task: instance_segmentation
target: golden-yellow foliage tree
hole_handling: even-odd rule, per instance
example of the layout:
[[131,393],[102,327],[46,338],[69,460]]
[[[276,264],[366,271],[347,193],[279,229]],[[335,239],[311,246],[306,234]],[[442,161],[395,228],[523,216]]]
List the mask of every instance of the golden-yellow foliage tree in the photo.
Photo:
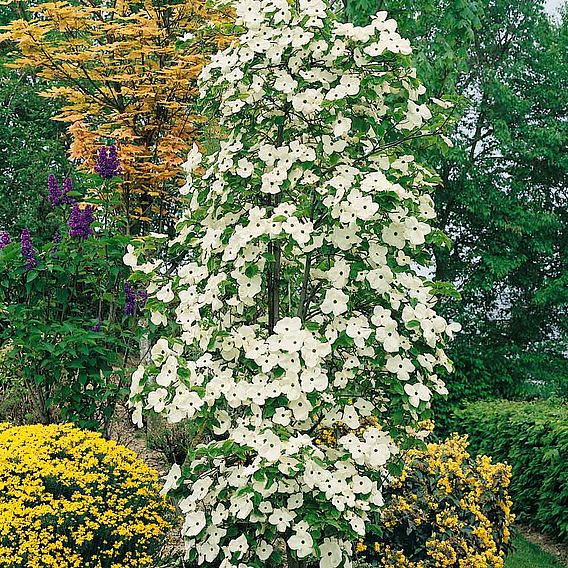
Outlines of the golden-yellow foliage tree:
[[17,55],[11,66],[28,69],[49,81],[50,87],[42,94],[64,101],[57,119],[68,123],[72,139],[70,154],[84,170],[92,170],[98,146],[114,142],[118,145],[124,181],[120,186],[122,208],[135,228],[139,221],[151,222],[153,227],[161,231],[175,206],[175,196],[185,155],[197,135],[200,123],[199,117],[192,114],[190,103],[197,93],[196,79],[209,55],[227,44],[232,16],[228,9],[210,7],[208,0],[186,0],[162,3],[158,0],[81,0],[71,3],[66,1],[48,2],[23,7],[20,2],[16,6],[22,16],[6,27],[0,39],[12,41],[17,49]]

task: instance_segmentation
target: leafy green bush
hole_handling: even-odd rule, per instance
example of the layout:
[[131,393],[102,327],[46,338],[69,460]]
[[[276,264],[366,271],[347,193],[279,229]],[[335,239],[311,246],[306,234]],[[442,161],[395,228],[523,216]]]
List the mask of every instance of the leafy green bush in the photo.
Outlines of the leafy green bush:
[[0,422],[9,422],[15,424],[20,424],[38,421],[40,417],[30,396],[27,390],[21,373],[9,361],[5,361],[8,348],[0,349]]
[[113,162],[98,161],[102,174],[96,179],[98,187],[86,195],[74,189],[70,178],[65,179],[61,188],[54,176],[49,176],[47,200],[51,206],[47,220],[58,227],[50,242],[39,247],[35,235],[25,228],[19,236],[0,232],[0,348],[5,354],[5,363],[17,376],[37,410],[41,422],[72,421],[82,427],[99,429],[106,433],[117,403],[126,397],[127,363],[132,352],[138,349],[136,311],[145,301],[145,292],[134,290],[126,281],[131,272],[122,260],[130,239],[124,220],[114,214],[115,204],[112,200],[112,185],[118,166],[116,155]]
[[488,454],[499,460],[507,461],[512,467],[513,473],[511,488],[515,509],[521,520],[568,543],[568,405],[551,400],[544,402],[518,402],[502,401],[473,403],[456,412],[456,418],[462,429],[469,435],[472,451],[481,454]]
[[189,421],[173,424],[169,423],[158,415],[150,415],[147,419],[147,426],[146,439],[148,448],[160,453],[169,465],[178,464],[182,464],[185,460],[192,443],[196,444],[195,439],[197,433],[197,428],[193,422]]

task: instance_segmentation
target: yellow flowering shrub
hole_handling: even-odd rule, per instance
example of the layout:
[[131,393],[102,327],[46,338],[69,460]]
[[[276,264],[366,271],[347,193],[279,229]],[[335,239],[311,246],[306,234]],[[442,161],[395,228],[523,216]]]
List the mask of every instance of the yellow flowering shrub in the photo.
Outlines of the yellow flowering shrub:
[[171,524],[173,510],[159,493],[158,473],[137,459],[133,452],[112,441],[105,440],[99,434],[78,429],[70,425],[42,425],[14,426],[0,423],[0,567],[5,568],[98,568],[155,567],[155,557]]
[[509,528],[513,518],[508,490],[511,474],[510,467],[501,463],[493,464],[487,455],[472,459],[467,451],[467,438],[455,436],[442,443],[428,444],[425,450],[413,449],[403,454],[404,467],[401,476],[394,480],[384,494],[385,505],[379,518],[373,520],[381,536],[373,535],[356,543],[355,548],[361,559],[383,568],[422,568],[445,567],[470,568],[502,568],[510,537]]

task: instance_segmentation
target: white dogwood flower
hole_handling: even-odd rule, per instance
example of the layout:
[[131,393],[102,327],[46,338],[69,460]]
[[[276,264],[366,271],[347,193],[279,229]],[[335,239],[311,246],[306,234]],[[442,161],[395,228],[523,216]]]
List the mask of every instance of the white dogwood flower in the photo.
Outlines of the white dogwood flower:
[[184,524],[182,528],[182,534],[187,537],[191,537],[196,536],[205,528],[206,524],[206,517],[204,511],[194,511],[186,514]]
[[342,552],[338,542],[334,539],[326,538],[320,546],[321,559],[319,564],[320,568],[336,568],[342,563]]
[[241,558],[244,554],[249,549],[249,545],[245,535],[242,535],[237,538],[230,541],[228,545],[228,550],[232,553],[239,553]]
[[314,89],[306,89],[306,90],[295,95],[291,99],[292,106],[296,112],[308,115],[314,114],[318,110],[320,109],[324,98],[320,90]]
[[254,164],[246,158],[242,158],[237,162],[237,166],[236,172],[240,177],[245,178],[249,178],[252,174],[254,170]]
[[271,514],[268,518],[268,522],[276,527],[279,532],[285,532],[290,525],[295,515],[291,513],[287,509],[281,508],[276,508]]
[[179,481],[181,477],[181,469],[179,465],[174,463],[171,467],[165,479],[163,487],[160,491],[160,495],[164,495],[168,493],[170,489],[174,489],[177,488]]
[[386,368],[389,372],[394,373],[398,376],[399,380],[404,381],[408,381],[410,378],[410,374],[415,371],[415,367],[410,359],[404,358],[400,355],[395,355],[397,356],[387,358]]
[[266,541],[262,540],[258,544],[256,548],[256,554],[261,561],[263,562],[267,561],[272,554],[274,547]]
[[349,133],[352,123],[351,119],[347,118],[340,114],[334,123],[333,128],[334,135],[339,137]]
[[328,314],[332,313],[337,316],[347,311],[347,304],[349,300],[349,296],[342,291],[336,288],[332,288],[326,291],[325,298],[321,305],[321,310],[324,314]]
[[431,396],[431,391],[425,385],[421,383],[417,383],[413,385],[407,383],[403,386],[406,393],[409,397],[409,401],[412,406],[417,407],[419,406],[421,401],[425,402],[430,400]]
[[304,558],[312,553],[313,549],[313,540],[309,532],[305,531],[297,531],[286,541],[291,550],[295,551],[298,558]]

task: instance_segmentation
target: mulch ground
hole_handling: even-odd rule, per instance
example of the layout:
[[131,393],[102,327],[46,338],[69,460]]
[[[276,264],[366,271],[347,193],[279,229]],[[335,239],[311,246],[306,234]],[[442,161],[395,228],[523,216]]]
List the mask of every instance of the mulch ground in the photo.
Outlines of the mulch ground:
[[551,536],[544,535],[525,525],[516,525],[516,527],[523,536],[530,542],[536,545],[556,558],[563,564],[568,567],[568,545],[555,541]]

